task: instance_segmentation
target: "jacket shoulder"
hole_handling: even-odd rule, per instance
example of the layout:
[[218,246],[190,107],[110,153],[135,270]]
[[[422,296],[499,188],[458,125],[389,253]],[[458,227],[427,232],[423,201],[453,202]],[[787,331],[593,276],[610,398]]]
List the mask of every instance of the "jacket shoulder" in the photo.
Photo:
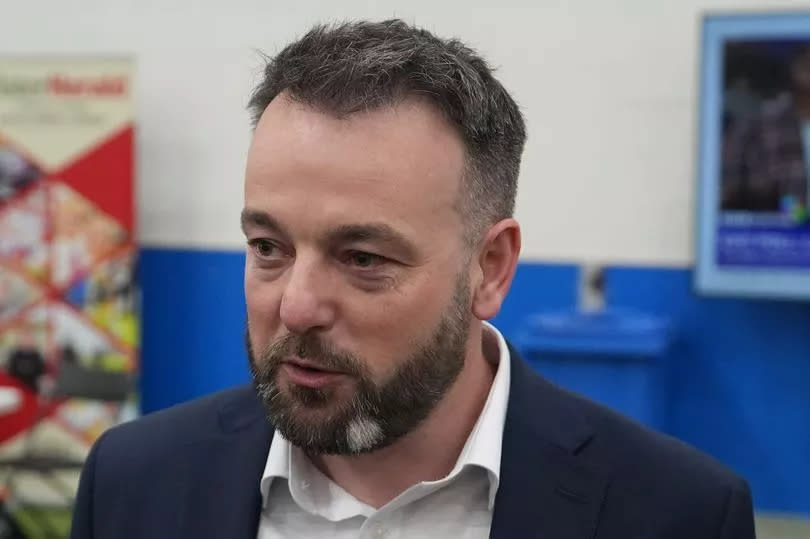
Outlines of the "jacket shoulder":
[[633,521],[651,533],[653,529],[668,530],[672,537],[703,537],[707,530],[719,530],[745,530],[741,537],[750,537],[748,528],[753,529],[750,489],[744,479],[713,457],[669,435],[657,432],[599,404],[549,384],[550,388],[565,405],[574,409],[590,424],[592,434],[577,451],[576,458],[609,476],[609,490],[602,509],[602,516],[607,525],[619,528]]
[[[251,386],[241,386],[188,402],[109,429],[94,444],[83,469],[76,501],[72,537],[113,537],[120,538],[177,536],[174,525],[187,525],[184,503],[194,486],[220,480],[220,486],[228,483],[223,478],[252,481],[263,463],[271,434],[269,424],[265,421],[263,408]],[[215,503],[204,496],[195,498],[198,503]]]
[[242,385],[189,401],[160,411],[154,412],[129,422],[118,425],[105,432],[95,445],[103,448],[104,456],[117,456],[135,453],[142,458],[148,458],[153,451],[162,454],[170,449],[198,442],[232,430],[236,430],[261,416],[261,407],[250,385]]
[[656,431],[603,406],[589,401],[581,397],[571,396],[584,409],[594,428],[594,438],[584,452],[588,454],[601,454],[600,459],[615,469],[639,472],[644,471],[654,475],[668,475],[680,482],[692,481],[703,484],[739,485],[743,480],[725,465],[710,455],[670,435]]

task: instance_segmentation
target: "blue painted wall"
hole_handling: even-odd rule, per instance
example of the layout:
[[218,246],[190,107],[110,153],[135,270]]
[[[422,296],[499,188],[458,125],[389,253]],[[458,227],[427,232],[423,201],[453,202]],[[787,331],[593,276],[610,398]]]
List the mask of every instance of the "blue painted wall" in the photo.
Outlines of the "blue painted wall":
[[[611,268],[607,276],[607,298],[609,305],[636,308],[673,317],[679,328],[673,350],[662,361],[663,376],[658,388],[664,412],[660,428],[716,456],[750,480],[757,508],[810,513],[810,303],[799,303],[700,298],[693,293],[691,271],[647,268]],[[244,343],[245,313],[242,285],[243,255],[239,253],[158,249],[143,249],[140,264],[143,299],[142,402],[145,413],[248,380]],[[522,263],[509,296],[495,323],[508,337],[514,334],[524,317],[532,312],[573,307],[578,273],[574,266]]]
[[639,308],[652,312],[669,314],[676,320],[679,330],[675,345],[666,360],[667,384],[664,388],[668,402],[667,430],[676,436],[711,453],[746,476],[751,483],[757,506],[764,509],[794,511],[810,515],[810,357],[810,303],[728,299],[698,297],[692,292],[692,272],[674,270],[615,268],[607,275],[608,303]]
[[246,321],[242,275],[244,256],[238,253],[202,251],[147,249],[141,251],[139,265],[142,294],[142,335],[141,402],[143,411],[148,413],[192,398],[247,381],[249,376],[244,344]]

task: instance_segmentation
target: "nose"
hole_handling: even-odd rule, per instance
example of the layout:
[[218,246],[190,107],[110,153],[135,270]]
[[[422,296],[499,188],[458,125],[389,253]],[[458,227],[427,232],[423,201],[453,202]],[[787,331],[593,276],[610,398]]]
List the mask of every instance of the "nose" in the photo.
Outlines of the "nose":
[[335,310],[333,301],[329,297],[330,284],[328,277],[315,261],[309,261],[297,259],[290,269],[280,305],[280,320],[290,333],[302,334],[310,330],[319,330],[328,329],[334,322]]

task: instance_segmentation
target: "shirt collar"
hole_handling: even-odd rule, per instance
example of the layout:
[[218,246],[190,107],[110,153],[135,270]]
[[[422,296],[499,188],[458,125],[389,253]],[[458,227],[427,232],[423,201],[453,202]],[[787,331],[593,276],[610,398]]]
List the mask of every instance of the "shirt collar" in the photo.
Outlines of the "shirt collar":
[[[455,466],[446,479],[450,480],[467,468],[476,467],[486,470],[489,480],[489,510],[493,508],[499,484],[502,441],[510,386],[510,352],[502,334],[488,322],[483,322],[484,339],[494,340],[497,345],[497,357],[487,357],[489,361],[497,365],[496,373],[483,409],[460,454]],[[271,483],[278,478],[287,480],[293,499],[303,508],[313,512],[317,510],[311,499],[303,490],[308,490],[310,483],[326,478],[308,462],[306,455],[276,432],[271,443],[263,475],[259,484],[264,506],[266,506]],[[355,513],[366,514],[370,508],[359,502]],[[336,521],[344,515],[332,515]]]
[[264,471],[260,484],[260,489],[264,505],[266,506],[270,486],[273,480],[277,478],[289,481],[291,474],[291,444],[276,431],[272,438]]
[[484,321],[484,339],[496,339],[498,357],[486,358],[497,365],[497,370],[487,399],[480,415],[461,453],[451,476],[469,466],[477,466],[486,470],[490,480],[489,499],[489,508],[492,509],[499,484],[503,432],[507,409],[510,384],[510,352],[504,337],[495,327]]

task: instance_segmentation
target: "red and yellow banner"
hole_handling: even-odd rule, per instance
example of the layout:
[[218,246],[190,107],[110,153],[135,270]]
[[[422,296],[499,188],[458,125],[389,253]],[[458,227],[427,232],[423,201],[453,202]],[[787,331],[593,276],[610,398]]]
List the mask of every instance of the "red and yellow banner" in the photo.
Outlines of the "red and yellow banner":
[[5,515],[27,535],[64,536],[81,464],[92,443],[103,430],[133,415],[139,332],[134,216],[133,65],[128,59],[0,58],[0,501]]

